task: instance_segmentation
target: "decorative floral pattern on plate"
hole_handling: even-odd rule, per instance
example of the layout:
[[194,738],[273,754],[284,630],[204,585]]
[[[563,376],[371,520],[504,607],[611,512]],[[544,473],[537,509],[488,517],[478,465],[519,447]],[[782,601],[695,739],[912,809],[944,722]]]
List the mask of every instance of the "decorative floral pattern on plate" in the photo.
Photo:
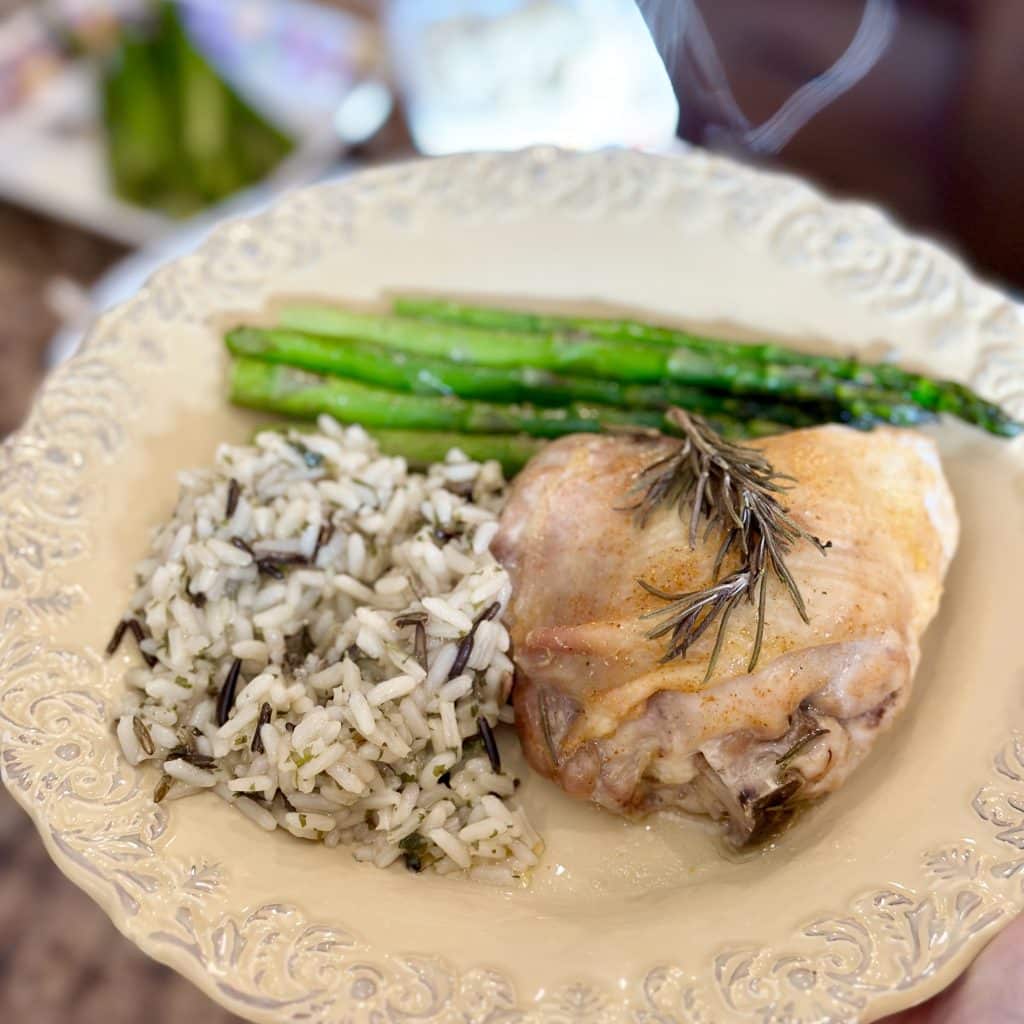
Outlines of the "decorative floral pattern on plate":
[[[973,809],[973,825],[961,834],[935,835],[909,879],[878,878],[878,886],[825,914],[808,913],[783,943],[763,946],[743,940],[669,957],[652,954],[648,970],[621,983],[566,975],[563,984],[539,991],[504,966],[454,962],[427,951],[373,947],[359,921],[320,920],[285,902],[250,907],[231,863],[185,857],[169,839],[175,811],[152,803],[151,780],[123,763],[109,724],[120,680],[98,652],[104,624],[90,641],[62,639],[68,625],[89,620],[91,581],[77,573],[93,559],[101,503],[93,480],[131,452],[156,378],[173,365],[213,351],[201,336],[210,317],[260,301],[281,281],[322,280],[334,252],[363,244],[379,226],[404,236],[484,226],[498,238],[505,227],[556,220],[567,233],[588,225],[615,235],[657,221],[672,228],[682,248],[711,233],[722,233],[745,257],[799,276],[800,285],[859,309],[896,340],[914,328],[917,358],[935,357],[1019,414],[1024,413],[1024,328],[1019,307],[969,277],[954,259],[935,246],[908,238],[871,207],[827,202],[807,186],[697,153],[672,161],[621,152],[580,155],[541,149],[518,154],[470,156],[391,167],[287,198],[257,217],[223,226],[198,252],[159,272],[133,302],[105,318],[79,356],[50,378],[27,425],[0,452],[0,764],[5,782],[34,819],[58,865],[98,900],[130,937],[155,957],[172,963],[230,1009],[256,1020],[318,1024],[361,1022],[596,1024],[707,1024],[730,1020],[801,1024],[869,1019],[917,1000],[952,976],[996,929],[1024,907],[1024,736],[1009,723],[985,770],[965,778],[962,805]],[[632,258],[625,252],[604,258],[613,269]],[[1021,493],[1019,453],[1012,469]]]

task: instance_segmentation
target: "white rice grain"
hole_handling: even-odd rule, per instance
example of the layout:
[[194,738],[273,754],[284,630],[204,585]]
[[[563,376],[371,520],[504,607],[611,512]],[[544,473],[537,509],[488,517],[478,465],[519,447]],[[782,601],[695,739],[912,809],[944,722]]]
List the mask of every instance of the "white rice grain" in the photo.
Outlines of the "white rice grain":
[[440,597],[423,597],[422,603],[432,616],[454,627],[462,632],[469,632],[472,627],[472,621],[468,615]]
[[251,799],[244,798],[233,801],[233,806],[260,827],[267,831],[274,831],[277,827],[277,821],[271,813]]
[[461,868],[469,868],[471,860],[467,847],[449,832],[441,828],[436,828],[427,833],[427,837],[433,842]]
[[133,715],[126,715],[119,720],[116,731],[123,753],[131,765],[139,765],[145,758],[145,754],[135,734]]
[[349,707],[354,717],[355,726],[362,734],[368,738],[372,736],[375,730],[375,722],[372,710],[365,696],[361,693],[353,693],[349,699]]
[[211,772],[200,769],[182,759],[166,760],[163,767],[166,774],[190,786],[198,788],[211,788],[218,784],[218,776]]
[[266,664],[268,657],[267,645],[263,641],[255,640],[242,640],[231,646],[231,653],[234,658],[238,658],[244,661],[252,661]]
[[386,702],[401,699],[417,688],[416,680],[409,676],[398,676],[375,685],[366,695],[367,702],[373,706],[378,707]]

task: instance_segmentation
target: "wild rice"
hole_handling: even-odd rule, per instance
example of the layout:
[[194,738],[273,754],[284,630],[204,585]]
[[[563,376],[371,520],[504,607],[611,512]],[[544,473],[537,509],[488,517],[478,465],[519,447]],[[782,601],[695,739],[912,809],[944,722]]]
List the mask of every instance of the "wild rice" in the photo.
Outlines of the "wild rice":
[[250,743],[250,752],[257,754],[264,754],[266,751],[262,736],[262,731],[265,726],[269,725],[272,717],[273,709],[269,703],[263,703],[261,708],[257,726]]
[[118,622],[106,647],[106,654],[110,656],[114,655],[118,649],[120,645],[127,628],[127,622],[123,619]]
[[146,725],[141,718],[137,716],[133,716],[132,721],[133,731],[141,749],[148,756],[155,754],[155,747],[150,729]]
[[226,503],[225,518],[230,520],[235,513],[240,495],[240,489],[237,479],[231,478],[228,483],[228,487]]
[[216,709],[216,721],[219,726],[224,726],[228,720],[231,709],[234,704],[236,688],[240,673],[242,663],[239,658],[234,658],[219,694]]
[[502,772],[493,726],[512,719],[507,697],[513,670],[501,615],[509,596],[508,576],[489,553],[505,492],[498,464],[472,462],[456,450],[425,474],[410,473],[402,459],[382,456],[366,432],[322,418],[315,434],[263,432],[251,446],[220,446],[213,468],[182,473],[180,497],[172,519],[156,531],[149,554],[138,567],[139,587],[110,644],[131,630],[150,669],[129,669],[124,707],[115,731],[130,763],[154,762],[164,769],[153,798],[168,801],[209,789],[266,831],[282,827],[297,837],[349,847],[356,859],[384,867],[401,858],[410,870],[465,871],[473,878],[507,885],[534,865],[542,843],[512,799],[516,780]]
[[486,718],[481,716],[477,722],[479,730],[489,761],[494,772],[501,773],[501,765],[500,752],[497,743],[490,725]]
[[166,774],[161,774],[160,778],[154,790],[153,797],[154,802],[158,803],[162,802],[173,784],[173,779]]
[[157,663],[156,657],[150,652],[145,649],[146,637],[141,625],[136,618],[130,618],[125,621],[125,625],[132,634],[134,638],[142,656],[148,667],[153,668]]

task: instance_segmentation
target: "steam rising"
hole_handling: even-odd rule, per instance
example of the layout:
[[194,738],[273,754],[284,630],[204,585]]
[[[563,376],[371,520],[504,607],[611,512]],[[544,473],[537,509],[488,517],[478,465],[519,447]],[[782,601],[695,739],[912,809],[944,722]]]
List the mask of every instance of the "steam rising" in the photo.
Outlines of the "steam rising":
[[895,32],[898,16],[895,0],[867,0],[858,30],[844,53],[830,68],[802,86],[769,118],[760,125],[753,125],[737,104],[716,47],[695,0],[637,0],[670,76],[678,80],[678,70],[687,62],[691,74],[686,77],[701,94],[706,109],[717,111],[718,123],[714,126],[714,134],[727,136],[748,150],[761,153],[777,153],[815,116],[865,77],[886,52]]

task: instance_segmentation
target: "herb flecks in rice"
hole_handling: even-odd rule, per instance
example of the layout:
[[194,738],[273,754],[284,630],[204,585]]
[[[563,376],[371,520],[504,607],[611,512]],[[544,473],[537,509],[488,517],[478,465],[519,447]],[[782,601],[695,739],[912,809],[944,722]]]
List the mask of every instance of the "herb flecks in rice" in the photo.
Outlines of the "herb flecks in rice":
[[262,432],[252,446],[221,446],[214,468],[183,473],[181,494],[173,518],[158,530],[138,573],[139,588],[124,621],[153,668],[133,667],[116,733],[132,764],[150,760],[164,767],[156,798],[167,801],[209,789],[264,829],[283,828],[300,837],[350,847],[356,858],[384,867],[401,858],[411,871],[464,872],[498,884],[524,876],[535,863],[542,844],[514,800],[515,779],[502,771],[492,728],[510,717],[505,702],[513,673],[502,616],[511,591],[507,574],[488,551],[506,489],[497,463],[475,464],[456,451],[426,474],[410,473],[402,459],[382,456],[366,432],[323,419],[318,434]]

